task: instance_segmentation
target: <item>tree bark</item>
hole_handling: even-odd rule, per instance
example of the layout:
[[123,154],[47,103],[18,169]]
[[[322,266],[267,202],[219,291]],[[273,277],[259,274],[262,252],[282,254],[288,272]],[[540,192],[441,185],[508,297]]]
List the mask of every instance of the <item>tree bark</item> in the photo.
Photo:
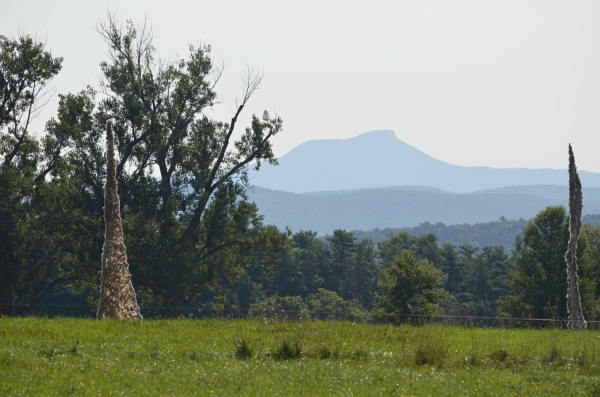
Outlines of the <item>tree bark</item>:
[[583,315],[582,310],[578,280],[578,270],[576,250],[577,250],[577,241],[581,231],[582,223],[582,214],[583,200],[581,183],[579,178],[571,145],[569,143],[569,226],[570,236],[568,244],[568,249],[565,255],[567,266],[567,273],[568,291],[567,295],[568,327],[572,329],[587,329],[587,324]]
[[117,165],[115,160],[112,124],[112,120],[108,120],[106,128],[107,154],[107,171],[104,207],[105,229],[105,240],[102,253],[100,299],[97,314],[97,319],[142,319],[131,280],[124,242],[120,210],[120,200],[118,194],[116,171]]

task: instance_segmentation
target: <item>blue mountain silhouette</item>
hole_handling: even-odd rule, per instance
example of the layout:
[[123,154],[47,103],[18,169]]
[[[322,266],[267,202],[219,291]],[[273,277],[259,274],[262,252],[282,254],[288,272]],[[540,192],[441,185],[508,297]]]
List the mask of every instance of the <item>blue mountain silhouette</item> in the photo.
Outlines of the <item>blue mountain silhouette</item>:
[[[519,185],[568,185],[568,173],[566,169],[493,168],[489,167],[466,167],[454,165],[438,160],[399,140],[391,130],[380,130],[365,133],[349,139],[312,140],[301,144],[279,159],[279,166],[263,165],[258,173],[254,174],[251,181],[253,185],[270,189],[299,193],[336,190],[346,190],[395,186],[426,186],[459,193],[463,193]],[[600,187],[600,174],[580,170],[579,174],[583,187]],[[567,148],[565,141],[565,167],[568,163]],[[504,154],[510,157],[510,153]]]

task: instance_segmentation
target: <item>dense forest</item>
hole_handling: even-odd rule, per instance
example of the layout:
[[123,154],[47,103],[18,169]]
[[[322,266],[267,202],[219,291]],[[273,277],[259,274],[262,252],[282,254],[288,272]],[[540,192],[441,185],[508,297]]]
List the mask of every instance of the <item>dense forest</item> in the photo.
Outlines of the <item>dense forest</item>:
[[[270,274],[252,267],[235,281],[225,281],[226,292],[219,308],[255,315],[266,308],[291,310],[298,313],[318,312],[323,311],[353,317],[367,314],[440,314],[464,316],[499,316],[549,318],[564,318],[566,307],[564,301],[566,282],[564,275],[564,259],[568,238],[568,215],[563,207],[549,207],[523,226],[515,238],[512,251],[508,251],[501,245],[488,245],[477,247],[467,242],[462,243],[442,242],[432,233],[416,235],[403,231],[392,234],[375,245],[368,239],[357,240],[355,233],[338,230],[323,240],[318,238],[314,232],[298,232],[291,236],[291,252],[277,263],[277,268]],[[597,318],[600,283],[599,227],[587,224],[579,243],[580,282],[587,318]],[[415,269],[429,270],[429,285],[396,300],[390,309],[384,302],[389,299],[389,284],[394,282],[406,289],[408,285],[419,285],[425,276],[417,271],[404,276],[402,281],[392,276],[391,272],[406,272],[406,267],[416,261]],[[548,245],[553,247],[553,252],[547,252]],[[403,310],[398,307],[401,300],[404,305]]]
[[[166,308],[149,301],[141,301],[145,315],[156,316],[190,315],[201,316],[316,318],[339,318],[357,321],[400,321],[415,315],[447,315],[452,316],[562,318],[566,315],[564,301],[566,282],[564,275],[564,259],[568,238],[568,215],[563,207],[549,207],[530,221],[502,221],[489,224],[524,224],[515,237],[510,252],[502,245],[475,246],[467,241],[461,243],[443,242],[433,233],[418,235],[406,231],[392,232],[376,244],[366,238],[358,239],[356,233],[338,230],[323,238],[311,231],[287,232],[285,244],[286,253],[269,267],[250,262],[233,274],[222,275],[214,280],[195,301],[178,308]],[[587,319],[596,319],[600,313],[600,227],[587,224],[579,243],[581,292]],[[74,297],[66,290],[59,290],[33,312],[51,314],[93,315],[83,296]],[[457,230],[464,230],[467,225],[458,225]],[[400,286],[403,294],[396,297]],[[454,226],[443,226],[451,231]],[[555,247],[548,253],[547,246]]]

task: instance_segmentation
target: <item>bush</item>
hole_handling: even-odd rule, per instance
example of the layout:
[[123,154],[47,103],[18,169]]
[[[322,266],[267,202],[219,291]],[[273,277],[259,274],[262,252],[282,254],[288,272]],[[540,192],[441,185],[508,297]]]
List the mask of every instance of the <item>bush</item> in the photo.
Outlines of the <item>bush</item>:
[[242,338],[238,338],[234,343],[235,343],[235,351],[234,356],[239,359],[248,359],[252,358],[253,354],[253,350],[252,346],[246,340]]
[[277,295],[273,295],[261,301],[251,304],[249,314],[250,318],[270,318],[285,319],[306,320],[310,319],[310,314],[307,306],[300,296],[290,296],[280,297]]
[[284,339],[279,346],[272,350],[272,354],[273,358],[280,360],[286,360],[297,359],[301,357],[302,353],[301,345],[299,341],[293,342],[293,343],[288,339]]
[[441,332],[435,333],[430,329],[423,328],[421,332],[418,333],[416,341],[415,358],[415,365],[422,365],[441,366],[447,357],[448,355],[448,347],[443,339],[443,335]]
[[325,319],[339,319],[364,322],[368,320],[368,313],[363,310],[357,300],[347,301],[343,299],[335,292],[320,288],[319,288],[317,292],[308,296],[308,306],[313,317],[324,320]]
[[335,359],[339,358],[341,354],[340,347],[337,345],[333,347],[329,347],[331,346],[322,343],[317,350],[317,357],[321,359],[331,359],[329,358]]
[[509,357],[509,353],[507,349],[503,347],[494,351],[490,354],[490,358],[495,362],[501,363],[506,361]]

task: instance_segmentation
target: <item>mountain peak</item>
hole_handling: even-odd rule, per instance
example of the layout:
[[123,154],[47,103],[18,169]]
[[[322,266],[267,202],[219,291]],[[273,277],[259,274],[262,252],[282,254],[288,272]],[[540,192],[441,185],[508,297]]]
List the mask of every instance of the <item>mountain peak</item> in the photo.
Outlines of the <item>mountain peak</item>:
[[[566,170],[537,169],[496,169],[488,167],[462,167],[443,162],[398,139],[392,130],[385,129],[367,132],[348,139],[326,139],[307,141],[279,158],[279,166],[264,164],[259,172],[252,177],[251,183],[260,187],[297,193],[314,192],[332,190],[347,190],[409,185],[413,186],[422,185],[458,193],[464,193],[515,185],[549,184],[567,186],[568,174]],[[580,171],[580,177],[585,187],[600,186],[600,174]]]
[[399,140],[396,136],[394,131],[386,129],[382,129],[384,130],[376,130],[363,133],[356,136],[348,139],[361,139],[366,138],[370,139],[375,138],[381,138]]

